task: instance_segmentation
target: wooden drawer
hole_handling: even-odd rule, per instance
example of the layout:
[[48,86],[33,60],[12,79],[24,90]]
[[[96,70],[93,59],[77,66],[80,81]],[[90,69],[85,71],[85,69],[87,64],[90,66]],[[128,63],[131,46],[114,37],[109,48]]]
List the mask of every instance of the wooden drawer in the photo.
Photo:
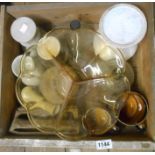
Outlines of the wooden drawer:
[[[24,5],[1,7],[0,28],[0,136],[2,137],[0,140],[0,145],[3,146],[7,145],[12,146],[26,146],[24,147],[33,146],[43,146],[48,147],[53,146],[57,148],[79,148],[85,150],[86,145],[88,149],[96,149],[95,144],[95,139],[86,139],[79,142],[70,142],[63,140],[50,136],[41,137],[35,136],[30,137],[28,136],[18,136],[9,134],[8,131],[9,126],[14,114],[15,110],[17,106],[17,100],[15,94],[15,82],[16,80],[11,71],[11,65],[12,61],[17,55],[21,53],[21,49],[20,45],[11,38],[10,33],[10,26],[14,19],[21,16],[28,16],[34,19],[37,24],[41,27],[47,30],[51,29],[52,25],[60,25],[69,24],[70,21],[74,19],[79,19],[85,23],[93,25],[93,24],[97,25],[100,17],[104,10],[113,5],[114,3],[51,3],[47,4],[40,4]],[[113,139],[113,148],[117,150],[125,149],[129,150],[136,149],[153,150],[155,146],[153,142],[155,139],[155,95],[155,67],[154,69],[155,61],[155,54],[153,45],[154,25],[153,7],[153,3],[133,3],[136,5],[143,11],[147,19],[148,24],[148,28],[147,33],[143,41],[139,45],[136,55],[132,58],[131,62],[134,68],[136,75],[135,80],[135,84],[133,89],[142,93],[147,99],[149,103],[149,112],[147,120],[147,133],[143,134],[135,132],[128,133],[115,136],[108,136],[108,135],[100,137],[99,139]]]

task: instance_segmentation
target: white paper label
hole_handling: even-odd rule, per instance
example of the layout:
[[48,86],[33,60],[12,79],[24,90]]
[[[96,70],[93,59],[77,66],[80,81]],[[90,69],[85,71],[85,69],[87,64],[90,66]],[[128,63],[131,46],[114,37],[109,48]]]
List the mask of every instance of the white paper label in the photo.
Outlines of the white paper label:
[[110,139],[108,140],[104,140],[96,141],[96,148],[97,150],[108,149],[112,149],[112,140]]

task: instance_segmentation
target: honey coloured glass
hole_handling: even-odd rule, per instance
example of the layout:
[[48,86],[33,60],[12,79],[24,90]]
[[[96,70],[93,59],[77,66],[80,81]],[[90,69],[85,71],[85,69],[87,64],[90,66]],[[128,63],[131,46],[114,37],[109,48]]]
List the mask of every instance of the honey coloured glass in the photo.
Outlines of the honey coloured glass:
[[[122,73],[122,75],[125,71],[125,66],[126,64],[123,56],[120,51],[116,48],[115,48],[110,45],[106,44],[103,38],[99,33],[94,31],[94,30],[86,28],[82,28],[74,30],[72,30],[68,28],[58,28],[60,29],[55,29],[49,32],[39,41],[38,46],[38,53],[43,59],[47,59],[49,60],[55,58],[59,63],[63,65],[66,64],[70,65],[78,74],[81,78],[81,80],[87,80],[95,78],[112,76],[118,73]],[[54,46],[52,46],[52,42],[53,42]],[[43,52],[42,51],[47,54],[42,54]]]
[[[80,139],[83,137],[90,135],[101,135],[112,128],[114,126],[118,119],[120,110],[122,107],[122,105],[116,102],[119,95],[125,91],[129,91],[130,87],[128,79],[125,76],[119,75],[116,76],[111,78],[104,78],[89,80],[81,82],[74,83],[70,91],[66,104],[63,109],[59,118],[58,119],[58,123],[57,130],[60,137],[65,139],[74,140]],[[78,134],[73,132],[65,131],[60,128],[62,120],[67,122],[66,123],[71,127],[73,126],[78,130]]]
[[20,103],[27,111],[30,122],[40,131],[46,134],[54,134],[64,139],[73,140],[78,140],[91,135],[99,135],[103,134],[112,128],[117,121],[120,110],[122,107],[121,102],[117,102],[119,95],[126,91],[130,91],[130,84],[125,74],[125,70],[126,64],[120,51],[112,46],[106,44],[100,34],[90,29],[82,28],[76,30],[72,30],[68,28],[60,28],[58,29],[54,29],[48,33],[35,45],[26,50],[21,62],[21,72],[16,83],[16,95]]
[[128,92],[124,92],[119,96],[117,101],[119,105],[120,104],[123,105],[120,111],[119,119],[118,119],[120,123],[124,124],[126,126],[138,126],[142,124],[146,119],[148,112],[148,104],[145,98],[139,93],[131,91],[126,91]]
[[[38,57],[37,50],[37,46],[35,45],[27,50],[27,51],[24,55],[21,62],[21,73],[17,80],[16,85],[16,95],[18,99],[22,105],[27,111],[30,120],[33,125],[39,130],[46,133],[55,133],[57,116],[58,116],[61,110],[63,104],[65,104],[68,93],[72,84],[73,80],[77,80],[78,76],[76,76],[76,74],[69,66],[65,65],[63,67],[53,60],[42,60],[39,55]],[[61,127],[64,128],[68,128],[65,125]],[[69,72],[72,76],[68,75]],[[28,59],[30,61],[27,61],[27,57]]]

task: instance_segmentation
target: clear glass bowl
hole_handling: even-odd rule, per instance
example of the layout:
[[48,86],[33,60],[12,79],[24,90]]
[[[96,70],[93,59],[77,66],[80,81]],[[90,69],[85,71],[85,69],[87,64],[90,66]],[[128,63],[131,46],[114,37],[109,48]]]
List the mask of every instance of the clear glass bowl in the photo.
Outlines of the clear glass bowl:
[[[125,62],[121,52],[115,48],[105,44],[100,35],[91,29],[82,28],[77,30],[73,30],[65,28],[63,29],[59,29],[55,29],[46,34],[38,43],[39,44],[33,46],[26,51],[21,61],[21,71],[16,83],[16,95],[21,104],[27,111],[30,122],[40,131],[47,134],[55,134],[64,139],[74,140],[81,139],[89,135],[98,135],[103,134],[114,126],[117,120],[122,105],[117,103],[116,101],[119,95],[125,91],[130,91],[130,84],[125,75]],[[95,128],[92,128],[92,125],[89,125],[90,119],[95,124]],[[99,124],[100,120],[103,120],[103,124]],[[99,116],[95,114],[99,112]]]
[[73,69],[75,69],[78,74],[81,78],[82,80],[86,80],[94,78],[105,77],[113,76],[116,73],[124,73],[126,64],[123,56],[119,49],[113,47],[113,46],[106,44],[103,38],[99,33],[94,31],[95,30],[85,28],[81,28],[76,30],[66,29],[61,28],[59,29],[55,29],[46,34],[39,42],[38,45],[38,50],[40,51],[42,45],[46,45],[46,42],[49,43],[49,38],[53,37],[57,38],[59,46],[59,50],[46,50],[50,55],[48,59],[53,59],[55,58],[59,63],[63,65],[66,64],[70,65]]

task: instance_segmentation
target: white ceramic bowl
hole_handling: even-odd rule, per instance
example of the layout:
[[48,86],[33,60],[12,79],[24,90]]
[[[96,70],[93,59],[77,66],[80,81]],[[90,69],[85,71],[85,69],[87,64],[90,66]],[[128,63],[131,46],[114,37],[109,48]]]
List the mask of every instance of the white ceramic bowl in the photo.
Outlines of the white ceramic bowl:
[[99,24],[99,31],[105,39],[108,42],[116,47],[122,48],[126,48],[131,47],[139,43],[144,37],[146,33],[147,29],[147,22],[145,16],[141,10],[137,7],[133,5],[129,4],[117,4],[107,9],[103,14],[100,19]]

